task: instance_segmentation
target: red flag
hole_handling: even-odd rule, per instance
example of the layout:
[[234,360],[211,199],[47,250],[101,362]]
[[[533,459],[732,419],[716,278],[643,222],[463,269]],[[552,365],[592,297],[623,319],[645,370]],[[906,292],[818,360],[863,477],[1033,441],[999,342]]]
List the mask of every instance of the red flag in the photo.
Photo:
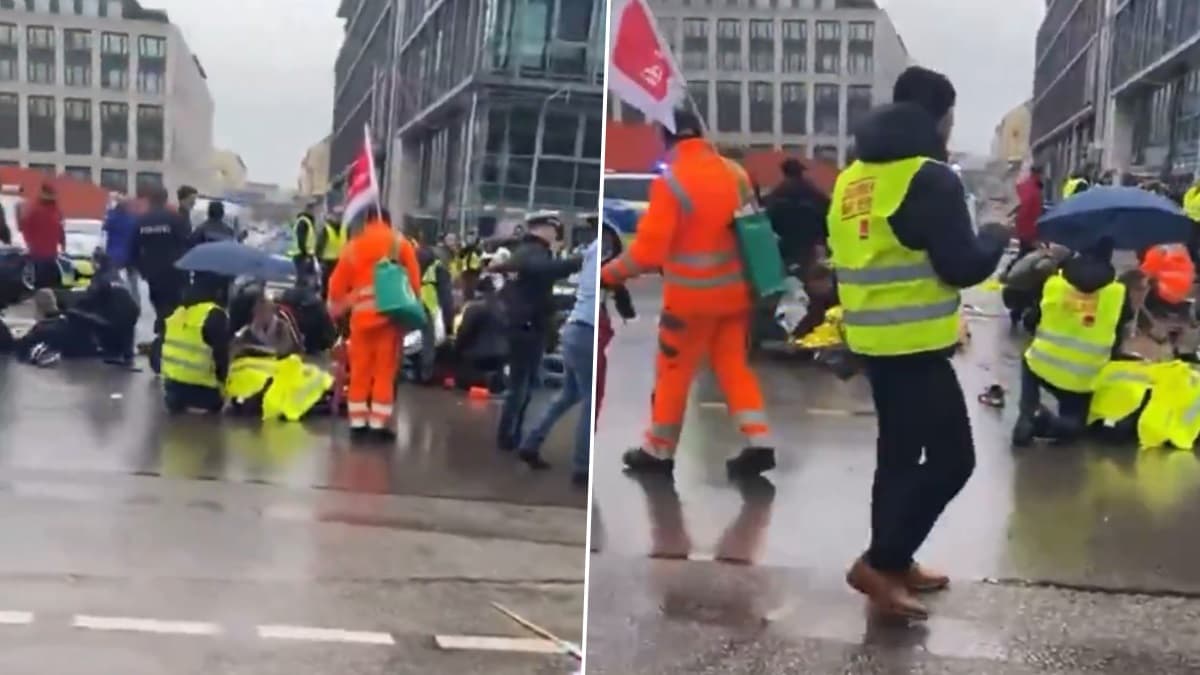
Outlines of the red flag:
[[617,96],[631,106],[640,110],[649,118],[657,121],[673,131],[674,127],[673,111],[683,95],[683,80],[667,46],[655,28],[654,17],[643,0],[614,0],[611,27],[612,33],[608,87]]
[[364,144],[356,158],[351,165],[347,176],[344,207],[343,212],[343,222],[350,222],[368,207],[379,202],[380,193],[374,163],[370,132],[369,127],[365,129]]

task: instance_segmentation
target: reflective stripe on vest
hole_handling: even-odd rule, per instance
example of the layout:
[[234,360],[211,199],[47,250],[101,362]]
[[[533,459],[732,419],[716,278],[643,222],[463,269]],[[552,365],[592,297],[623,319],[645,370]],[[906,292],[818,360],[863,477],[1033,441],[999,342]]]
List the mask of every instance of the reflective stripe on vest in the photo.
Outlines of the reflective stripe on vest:
[[839,175],[833,194],[828,223],[833,260],[842,306],[847,345],[856,353],[873,356],[892,356],[950,348],[958,342],[960,294],[938,278],[925,252],[906,248],[896,237],[888,220],[900,207],[917,172],[932,159],[916,157],[882,164],[854,163]]
[[165,379],[179,383],[219,389],[221,384],[216,377],[212,351],[203,339],[203,326],[210,312],[219,306],[211,302],[204,302],[178,308],[166,319],[161,356],[161,372]]
[[1046,282],[1041,305],[1041,317],[1034,340],[1025,354],[1025,360],[1031,370],[1051,385],[1066,391],[1084,393],[1093,391],[1103,368],[1109,363],[1125,294],[1124,286],[1114,281],[1095,293],[1083,293],[1071,285],[1060,273]]

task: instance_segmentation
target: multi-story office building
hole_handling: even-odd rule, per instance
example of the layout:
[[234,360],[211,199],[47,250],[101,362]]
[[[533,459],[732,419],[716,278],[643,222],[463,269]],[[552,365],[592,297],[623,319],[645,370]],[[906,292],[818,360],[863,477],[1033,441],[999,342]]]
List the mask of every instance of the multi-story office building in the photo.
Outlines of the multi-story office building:
[[484,233],[507,228],[531,211],[557,210],[570,222],[579,222],[579,214],[598,210],[602,124],[605,14],[607,3],[602,0],[442,0],[423,12],[413,11],[411,2],[399,25],[396,56],[397,72],[393,130],[398,151],[392,151],[390,203],[422,229],[475,228]]
[[1189,177],[1200,168],[1200,7],[1196,0],[1116,1],[1111,5],[1111,57],[1109,65],[1109,122],[1106,128],[1105,145],[1111,149],[1105,165],[1141,174]]
[[[872,0],[741,0],[698,2],[687,0],[649,0],[660,30],[687,80],[689,96],[704,117],[714,139],[728,151],[778,149],[797,155],[843,164],[852,148],[853,126],[876,104],[889,101],[894,81],[909,64],[909,56],[887,13]],[[622,105],[611,112],[614,119],[639,122],[637,111]]]
[[165,12],[143,8],[136,0],[0,0],[0,165],[25,166],[54,174],[65,173],[126,194],[147,186],[191,184],[204,190],[211,175],[214,107],[203,68]]
[[1083,163],[1096,160],[1099,149],[1096,143],[1098,128],[1102,129],[1106,79],[1103,75],[1105,5],[1109,0],[1047,0],[1047,10],[1036,39],[1034,83],[1032,102],[1031,148],[1036,161],[1042,165],[1054,191],[1058,190],[1067,174]]
[[362,147],[365,124],[371,126],[381,165],[386,161],[388,122],[387,111],[390,107],[397,25],[396,19],[406,7],[421,4],[402,0],[339,0],[337,16],[345,21],[344,39],[335,62],[335,84],[332,132],[329,143],[329,176],[339,181]]

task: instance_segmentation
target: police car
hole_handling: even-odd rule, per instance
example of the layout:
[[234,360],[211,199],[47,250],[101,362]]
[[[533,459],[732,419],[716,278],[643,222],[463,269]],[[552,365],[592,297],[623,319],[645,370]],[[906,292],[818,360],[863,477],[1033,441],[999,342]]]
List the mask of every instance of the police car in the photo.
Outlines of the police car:
[[605,175],[603,182],[603,220],[617,229],[626,242],[634,235],[638,220],[648,207],[650,183],[658,176],[654,173],[632,173],[610,172]]

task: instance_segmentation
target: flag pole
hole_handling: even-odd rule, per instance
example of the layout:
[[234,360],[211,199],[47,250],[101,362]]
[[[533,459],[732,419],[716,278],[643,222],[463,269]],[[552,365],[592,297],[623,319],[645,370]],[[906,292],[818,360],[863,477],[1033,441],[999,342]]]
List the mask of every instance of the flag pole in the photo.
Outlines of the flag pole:
[[381,208],[379,187],[375,163],[374,152],[369,123],[364,124],[365,143],[367,154],[369,169],[370,180],[373,187],[375,205],[377,209]]

